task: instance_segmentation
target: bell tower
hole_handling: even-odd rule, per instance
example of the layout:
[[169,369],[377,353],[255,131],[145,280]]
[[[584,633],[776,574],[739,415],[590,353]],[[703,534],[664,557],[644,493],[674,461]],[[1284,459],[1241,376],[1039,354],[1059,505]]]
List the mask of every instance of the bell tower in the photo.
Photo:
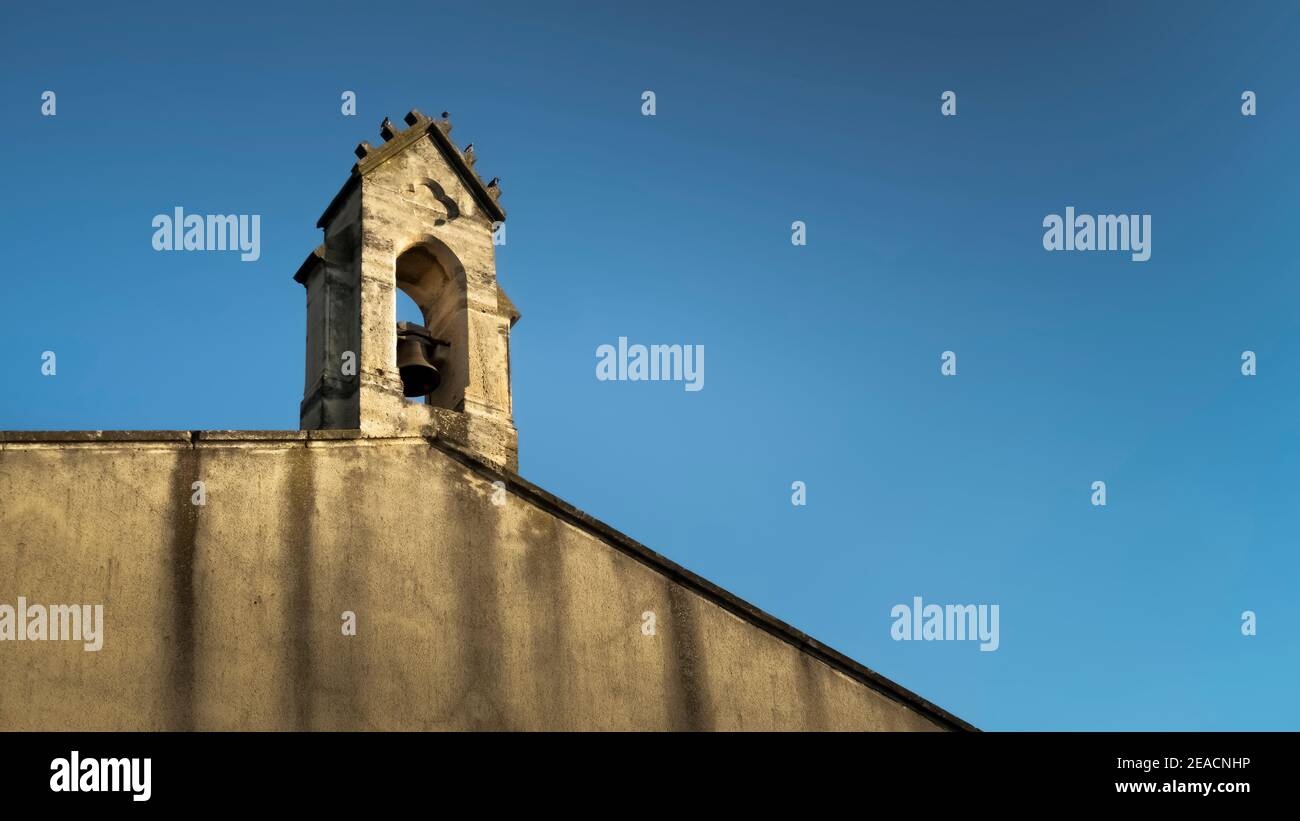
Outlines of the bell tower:
[[[520,316],[496,280],[494,240],[505,219],[496,178],[485,184],[474,170],[476,160],[472,145],[458,150],[450,140],[451,124],[446,113],[434,120],[412,109],[400,130],[386,118],[380,126],[381,146],[359,143],[350,176],[318,221],[325,239],[294,275],[307,291],[306,387],[300,409],[300,429],[359,429],[364,436],[436,436],[499,467],[518,470],[517,435],[511,413],[509,333]],[[396,293],[399,289],[411,297],[423,313],[423,326],[396,323]]]

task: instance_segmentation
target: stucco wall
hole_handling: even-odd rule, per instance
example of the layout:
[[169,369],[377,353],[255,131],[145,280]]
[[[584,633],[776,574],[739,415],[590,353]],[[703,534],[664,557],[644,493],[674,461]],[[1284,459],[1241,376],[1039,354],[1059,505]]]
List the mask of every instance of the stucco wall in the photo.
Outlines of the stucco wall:
[[[364,439],[339,432],[236,434],[178,432],[111,436],[95,442],[93,435],[0,434],[0,603],[104,604],[105,634],[102,650],[90,653],[74,642],[0,641],[0,729],[803,729],[946,729],[943,718],[878,690],[647,562],[511,483],[504,506],[492,504],[494,472],[420,438]],[[356,612],[357,636],[342,635],[342,611]],[[206,506],[192,505],[194,481],[205,482]],[[644,635],[642,613],[655,612],[655,636]]]

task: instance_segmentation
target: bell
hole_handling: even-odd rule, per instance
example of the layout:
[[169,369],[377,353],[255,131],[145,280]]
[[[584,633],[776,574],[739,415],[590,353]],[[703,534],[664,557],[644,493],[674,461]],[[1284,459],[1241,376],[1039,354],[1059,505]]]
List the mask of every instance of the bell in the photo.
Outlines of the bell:
[[437,345],[448,345],[448,343],[435,339],[425,327],[411,323],[399,322],[397,326],[397,362],[405,396],[410,397],[424,396],[436,390],[441,381],[441,374],[432,361],[433,351]]

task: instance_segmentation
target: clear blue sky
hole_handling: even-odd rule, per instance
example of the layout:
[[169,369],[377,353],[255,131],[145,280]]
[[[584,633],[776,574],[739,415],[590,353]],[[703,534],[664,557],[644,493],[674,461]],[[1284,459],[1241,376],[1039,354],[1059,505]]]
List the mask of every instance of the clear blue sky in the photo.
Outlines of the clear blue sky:
[[[1299,536],[1300,288],[1294,221],[1300,186],[1300,23],[1295,4],[1096,3],[1048,11],[1042,4],[655,4],[411,3],[408,10],[319,2],[308,4],[21,4],[7,10],[0,34],[0,148],[7,161],[0,196],[0,429],[295,428],[302,385],[305,295],[290,276],[321,237],[314,223],[349,172],[353,146],[411,108],[451,112],[457,143],[474,142],[484,177],[501,176],[510,242],[498,252],[499,277],[524,316],[513,335],[515,407],[523,476],[984,729],[1300,729],[1300,540]],[[179,205],[192,212],[262,214],[262,257],[152,251],[150,219]],[[890,608],[918,594],[928,602],[999,604],[1001,649],[984,654],[971,642],[892,642]],[[1042,219],[1071,205],[1083,212],[1152,214],[1153,256],[1045,252]],[[595,380],[595,348],[617,341],[704,344],[706,388]],[[1241,636],[1241,611],[1257,611],[1259,635]],[[1241,351],[1258,353],[1258,377],[1241,376]],[[958,93],[958,116],[940,116],[940,93]],[[942,351],[958,353],[958,376],[939,375]],[[1258,117],[1240,116],[1244,89],[1258,93]],[[43,90],[57,92],[57,117],[39,116]],[[358,93],[358,117],[340,115],[342,91]],[[1090,505],[1092,481],[1108,482],[1108,506]],[[58,377],[40,376],[44,350],[58,353]],[[791,221],[807,222],[808,246],[790,244]],[[807,507],[789,503],[794,480],[808,483]],[[657,117],[639,114],[645,89],[657,93]]]

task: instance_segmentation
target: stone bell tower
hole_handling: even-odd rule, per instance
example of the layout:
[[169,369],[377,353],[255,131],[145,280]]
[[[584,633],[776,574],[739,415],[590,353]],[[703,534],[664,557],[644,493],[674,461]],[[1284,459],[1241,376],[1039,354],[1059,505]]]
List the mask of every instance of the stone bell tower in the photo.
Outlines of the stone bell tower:
[[[300,407],[300,429],[358,429],[366,436],[435,436],[500,467],[517,471],[517,433],[512,420],[509,337],[519,314],[495,279],[494,238],[505,219],[496,178],[485,184],[476,172],[472,145],[460,150],[450,141],[451,125],[446,113],[436,121],[413,109],[405,118],[407,129],[398,129],[386,118],[381,125],[382,146],[360,143],[350,177],[317,222],[325,238],[294,276],[307,290],[307,345],[305,394]],[[396,290],[408,294],[423,312],[424,326],[402,333],[404,361],[414,355],[429,380],[403,380],[398,361],[399,333],[396,321]],[[410,392],[430,391],[412,399]]]

